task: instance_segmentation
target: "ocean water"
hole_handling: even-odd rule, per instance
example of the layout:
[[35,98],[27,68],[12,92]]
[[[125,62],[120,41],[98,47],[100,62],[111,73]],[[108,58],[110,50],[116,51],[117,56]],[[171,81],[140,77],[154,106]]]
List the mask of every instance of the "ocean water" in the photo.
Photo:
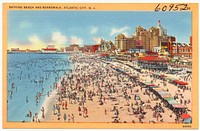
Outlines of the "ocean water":
[[[57,82],[72,68],[72,64],[69,60],[69,54],[31,54],[25,53],[23,54],[8,54],[8,61],[7,68],[8,66],[7,77],[7,81],[8,85],[7,89],[8,93],[7,101],[8,121],[11,122],[31,121],[30,117],[26,117],[30,109],[32,114],[39,113],[42,105],[44,101],[45,95],[46,97],[49,91],[55,87],[55,82]],[[38,105],[36,102],[36,95],[41,92],[41,96],[38,100]],[[12,96],[11,94],[12,91]]]

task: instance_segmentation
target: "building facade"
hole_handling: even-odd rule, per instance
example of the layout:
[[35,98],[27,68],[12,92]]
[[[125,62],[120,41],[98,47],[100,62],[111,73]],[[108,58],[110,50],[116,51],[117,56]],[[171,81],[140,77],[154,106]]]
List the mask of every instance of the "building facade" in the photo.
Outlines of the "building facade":
[[99,48],[97,49],[101,52],[111,52],[115,50],[115,46],[112,41],[108,41],[101,39]]
[[158,26],[156,27],[152,27],[148,30],[147,30],[141,26],[138,26],[135,30],[133,36],[129,37],[127,37],[123,34],[119,34],[115,39],[115,45],[117,49],[122,50],[128,50],[132,48],[137,49],[144,49],[148,51],[162,52],[169,51],[167,50],[168,46],[169,41],[170,42],[172,43],[176,41],[175,37],[167,35],[167,30],[162,27],[161,24],[160,19],[158,22]]
[[65,47],[65,50],[68,51],[79,51],[80,49],[79,45],[75,44],[70,45],[69,47]]

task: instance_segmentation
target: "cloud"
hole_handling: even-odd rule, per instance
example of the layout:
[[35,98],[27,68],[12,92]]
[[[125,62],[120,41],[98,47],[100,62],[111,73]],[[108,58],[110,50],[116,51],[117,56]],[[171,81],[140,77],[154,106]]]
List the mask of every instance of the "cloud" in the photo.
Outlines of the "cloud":
[[80,38],[79,38],[76,36],[71,36],[70,42],[72,43],[70,44],[78,44],[79,46],[83,46],[83,42],[84,40]]
[[115,34],[121,33],[125,33],[127,36],[128,34],[126,31],[131,28],[127,26],[124,27],[120,28],[113,28],[111,31],[110,36],[114,35]]
[[123,34],[127,37],[128,36],[128,32],[122,32],[122,34]]
[[91,34],[96,34],[98,30],[98,28],[96,27],[92,27],[90,31]]
[[96,43],[100,43],[101,39],[101,37],[93,37],[92,40]]
[[28,38],[30,42],[32,47],[35,48],[40,47],[44,47],[47,45],[41,40],[40,39],[37,35],[31,35],[33,36],[29,36],[29,38]]
[[32,26],[32,24],[30,22],[24,21],[20,23],[19,28],[21,29],[25,29],[33,27]]
[[60,32],[56,31],[58,32],[53,32],[52,35],[52,43],[54,43],[56,45],[65,45],[68,40],[66,36],[65,36]]
[[25,49],[30,46],[32,45],[29,43],[20,43],[19,41],[13,40],[15,41],[8,42],[8,49],[13,48],[17,48],[24,49],[25,47]]

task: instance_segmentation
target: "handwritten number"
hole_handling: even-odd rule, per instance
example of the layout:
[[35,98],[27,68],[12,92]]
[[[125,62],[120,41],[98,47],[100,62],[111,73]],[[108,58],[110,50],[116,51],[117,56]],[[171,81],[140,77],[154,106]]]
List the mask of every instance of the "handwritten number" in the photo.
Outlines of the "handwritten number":
[[188,9],[187,4],[182,4],[184,7],[180,9],[181,11],[184,10],[188,10],[189,8]]
[[176,5],[173,10],[173,11],[177,11],[179,9],[178,6],[180,5]]
[[167,10],[167,6],[164,6],[162,9],[162,11],[166,11]]
[[177,10],[181,11],[186,10],[190,10],[190,7],[188,7],[188,4],[178,4],[174,5],[176,4],[170,4],[168,7],[167,5],[161,6],[160,3],[156,6],[155,11],[156,12],[161,11],[162,9],[163,13],[165,11],[169,11],[173,10],[174,11],[179,11]]
[[168,7],[170,7],[169,10],[170,12],[174,6],[174,4],[172,4]]
[[159,5],[160,5],[159,3],[155,9],[155,13],[156,12],[160,11]]

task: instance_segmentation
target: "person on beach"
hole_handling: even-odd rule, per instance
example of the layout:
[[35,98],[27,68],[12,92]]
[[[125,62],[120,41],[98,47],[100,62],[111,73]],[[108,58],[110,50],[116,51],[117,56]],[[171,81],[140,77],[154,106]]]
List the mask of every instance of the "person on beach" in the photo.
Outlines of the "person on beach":
[[38,122],[38,113],[35,113],[35,122]]
[[13,94],[12,90],[10,90],[10,99],[12,99],[12,94]]
[[66,101],[62,101],[62,108],[64,111],[65,102]]
[[104,113],[106,116],[107,114],[107,110],[105,108]]
[[32,117],[32,113],[30,109],[29,111],[29,115],[30,119]]
[[26,103],[28,103],[28,96],[26,96]]
[[65,112],[63,116],[64,122],[66,122],[67,118],[67,114]]
[[65,108],[67,111],[67,100],[64,101]]
[[71,119],[74,124],[74,116],[75,115],[71,114]]
[[32,122],[35,122],[35,117],[33,115]]
[[42,107],[41,109],[42,115],[43,120],[45,118],[44,111],[44,107]]
[[79,116],[83,115],[81,113],[81,107],[79,106],[78,108]]
[[68,122],[70,122],[71,117],[72,116],[68,115]]
[[55,103],[52,107],[53,113],[55,116],[56,114],[56,107]]

